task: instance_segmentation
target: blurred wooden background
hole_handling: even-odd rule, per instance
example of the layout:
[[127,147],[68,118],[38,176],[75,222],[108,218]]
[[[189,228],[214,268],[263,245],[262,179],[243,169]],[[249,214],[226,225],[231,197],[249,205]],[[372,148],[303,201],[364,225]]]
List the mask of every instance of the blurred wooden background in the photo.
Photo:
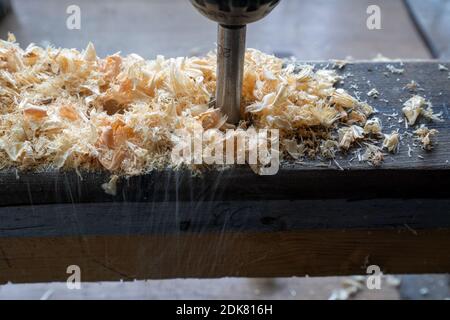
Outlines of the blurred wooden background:
[[[201,54],[213,49],[216,38],[216,23],[207,20],[192,8],[188,0],[95,0],[13,0],[13,13],[6,17],[0,25],[0,36],[5,37],[8,31],[14,32],[19,42],[24,46],[32,42],[42,45],[51,44],[64,47],[84,48],[89,41],[93,41],[100,56],[120,51],[125,54],[135,52],[147,58],[160,54],[174,56]],[[432,56],[417,31],[402,0],[282,0],[279,6],[267,18],[249,26],[248,45],[267,52],[282,55],[293,55],[300,59],[317,60],[352,56],[357,59],[373,58],[377,53],[393,58],[428,58]],[[379,5],[381,9],[382,30],[368,30],[366,25],[367,15],[366,10],[369,5]],[[81,30],[66,29],[67,7],[74,4],[81,8]]]

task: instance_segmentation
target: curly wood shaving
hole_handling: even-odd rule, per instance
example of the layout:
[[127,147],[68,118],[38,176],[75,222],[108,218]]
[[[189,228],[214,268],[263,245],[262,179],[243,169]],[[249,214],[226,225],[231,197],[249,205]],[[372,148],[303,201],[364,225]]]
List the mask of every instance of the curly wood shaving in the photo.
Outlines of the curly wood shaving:
[[380,166],[382,163],[384,159],[384,155],[380,148],[372,144],[366,144],[367,147],[365,153],[362,155],[361,160],[370,162],[373,166]]
[[116,175],[112,175],[109,181],[109,182],[102,184],[102,188],[105,192],[107,194],[114,196],[117,194],[117,183],[119,179],[120,178]]
[[369,97],[378,98],[380,93],[379,92],[376,88],[375,88],[371,89],[371,90],[367,92],[367,94]]
[[395,74],[400,75],[404,73],[404,69],[402,68],[397,68],[394,66],[390,64],[385,67],[393,74]]
[[383,143],[383,148],[387,149],[390,152],[394,153],[397,151],[399,144],[400,140],[400,136],[398,132],[393,132],[390,134],[386,134]]
[[420,128],[415,131],[414,132],[420,142],[421,142],[423,149],[427,150],[431,150],[433,147],[434,142],[433,140],[434,136],[439,132],[435,129],[430,129],[423,125]]
[[378,135],[382,134],[382,127],[381,120],[378,118],[373,118],[369,120],[368,120],[365,125],[364,128],[364,133],[366,134],[370,134],[378,136]]
[[346,150],[350,148],[351,145],[355,142],[364,138],[364,129],[358,126],[354,125],[347,128],[343,128],[339,130],[340,141],[339,144],[340,147]]
[[418,117],[421,113],[423,109],[421,108],[426,104],[426,100],[422,97],[417,95],[415,95],[404,103],[404,106],[402,110],[410,126],[414,125]]
[[[420,115],[431,120],[438,121],[442,121],[439,114],[434,114],[431,104],[422,97],[418,95],[415,95],[404,103],[404,106],[402,110],[410,126],[414,125]],[[428,105],[427,109],[423,108]]]

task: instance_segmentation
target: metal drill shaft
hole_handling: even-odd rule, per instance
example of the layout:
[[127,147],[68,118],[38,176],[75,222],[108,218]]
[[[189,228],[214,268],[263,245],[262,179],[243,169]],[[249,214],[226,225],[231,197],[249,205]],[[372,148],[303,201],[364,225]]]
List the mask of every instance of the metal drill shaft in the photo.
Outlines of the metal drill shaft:
[[246,26],[223,26],[219,24],[218,31],[217,66],[217,77],[216,100],[216,104],[228,118],[229,123],[237,124],[240,119],[240,111],[245,52]]

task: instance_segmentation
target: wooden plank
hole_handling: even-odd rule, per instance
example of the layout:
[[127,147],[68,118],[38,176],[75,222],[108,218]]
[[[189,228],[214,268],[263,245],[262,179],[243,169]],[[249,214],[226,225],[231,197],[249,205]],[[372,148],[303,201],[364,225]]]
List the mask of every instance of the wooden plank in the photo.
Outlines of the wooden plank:
[[446,273],[450,268],[448,249],[449,229],[412,232],[405,228],[388,230],[357,230],[350,232],[342,230],[260,233],[239,232],[235,233],[174,234],[170,235],[50,237],[42,238],[0,238],[0,282],[33,282],[66,281],[68,276],[66,272],[68,265],[78,265],[81,269],[81,281],[183,278],[254,277],[324,276],[335,275],[366,274],[366,267],[373,264],[380,266],[384,273]]
[[[366,164],[367,170],[357,169],[342,171],[335,168],[314,170],[308,167],[282,167],[276,176],[258,176],[249,169],[244,168],[229,170],[222,172],[209,172],[203,176],[192,176],[190,171],[180,172],[156,172],[143,176],[137,176],[118,182],[118,192],[116,196],[107,195],[100,185],[109,179],[109,174],[85,174],[82,181],[76,173],[56,173],[22,174],[18,180],[13,173],[1,173],[0,185],[4,186],[2,192],[2,206],[35,206],[41,204],[112,202],[156,202],[189,201],[193,202],[242,200],[249,201],[341,198],[350,200],[380,198],[448,198],[450,193],[449,170],[439,168],[435,170],[431,169],[389,170],[375,169]],[[425,167],[427,162],[418,162]]]
[[[117,197],[105,194],[100,185],[109,179],[107,173],[82,173],[82,181],[76,172],[17,173],[13,171],[0,172],[1,203],[0,208],[0,281],[29,282],[63,280],[67,266],[73,264],[81,265],[87,280],[100,280],[187,277],[327,275],[363,273],[368,259],[390,273],[450,272],[450,169],[449,80],[446,73],[439,71],[438,62],[391,62],[387,63],[357,63],[349,65],[340,71],[345,78],[343,87],[362,97],[375,86],[381,94],[378,99],[366,98],[378,109],[385,128],[402,132],[406,130],[392,114],[400,114],[401,105],[413,94],[403,87],[412,80],[417,81],[422,89],[419,93],[431,101],[436,112],[442,112],[443,122],[426,123],[440,131],[435,149],[430,153],[413,146],[413,139],[405,135],[398,154],[388,156],[380,169],[352,159],[353,154],[340,154],[337,159],[343,170],[332,164],[315,161],[300,163],[285,162],[276,176],[257,176],[250,169],[243,167],[220,171],[209,171],[200,176],[193,176],[190,172],[166,170],[120,181]],[[388,71],[388,63],[406,69],[401,76]],[[412,156],[408,156],[408,144],[413,149]]]
[[[404,102],[413,95],[405,87],[412,79],[420,85],[417,93],[425,97],[431,102],[436,113],[442,113],[443,122],[429,122],[421,118],[416,125],[425,124],[440,131],[437,137],[438,143],[431,152],[422,150],[412,136],[403,135],[398,154],[387,154],[385,161],[380,168],[375,168],[364,162],[356,161],[354,153],[339,154],[336,160],[344,171],[340,171],[334,162],[305,161],[301,163],[283,162],[278,174],[274,176],[258,176],[246,167],[233,168],[232,170],[210,171],[199,177],[195,177],[189,172],[167,170],[120,181],[118,196],[114,197],[105,194],[100,185],[109,179],[108,173],[82,173],[82,179],[74,172],[65,172],[17,173],[13,171],[0,171],[0,185],[4,185],[2,202],[3,206],[55,203],[120,201],[187,201],[288,199],[311,198],[339,198],[407,197],[412,198],[449,197],[450,183],[450,127],[449,123],[450,83],[446,72],[439,71],[439,62],[390,62],[388,63],[357,63],[349,65],[339,72],[346,78],[341,86],[355,95],[365,99],[378,110],[377,116],[381,118],[386,133],[397,130],[401,133],[413,131],[397,121],[402,118],[401,108]],[[404,68],[404,75],[391,74],[388,70],[387,65]],[[377,88],[381,96],[377,99],[369,98],[365,94],[373,88]],[[328,188],[323,188],[325,178]],[[450,63],[441,63],[450,67]]]
[[0,208],[0,236],[4,238],[50,237],[87,235],[120,235],[125,236],[153,234],[157,235],[174,234],[188,234],[248,232],[270,232],[344,229],[349,231],[359,229],[382,229],[409,228],[413,230],[450,228],[450,199],[393,199],[384,198],[360,200],[334,199],[308,200],[218,201],[140,202],[123,202],[46,205],[10,207]]

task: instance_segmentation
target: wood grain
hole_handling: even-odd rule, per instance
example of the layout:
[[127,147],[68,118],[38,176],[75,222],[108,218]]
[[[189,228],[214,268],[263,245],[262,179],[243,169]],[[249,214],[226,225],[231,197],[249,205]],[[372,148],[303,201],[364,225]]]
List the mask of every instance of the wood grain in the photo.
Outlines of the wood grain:
[[450,199],[391,199],[380,199],[350,200],[344,199],[233,201],[220,201],[138,202],[69,204],[10,207],[0,208],[0,237],[11,238],[106,235],[121,235],[126,236],[141,235],[188,234],[248,232],[273,232],[315,230],[329,230],[344,229],[349,231],[359,229],[396,229],[425,230],[443,228],[450,228]]
[[82,281],[186,278],[251,277],[329,276],[334,275],[366,274],[366,267],[373,264],[379,266],[384,273],[446,273],[450,268],[450,260],[448,254],[448,240],[450,236],[450,230],[440,230],[420,231],[413,233],[406,229],[400,230],[355,230],[351,232],[345,230],[260,233],[245,232],[217,234],[152,235],[138,236],[95,236],[31,238],[0,238],[0,284],[7,281],[18,282],[31,282],[66,281],[69,276],[66,272],[68,265],[78,265],[81,269],[81,277]]

